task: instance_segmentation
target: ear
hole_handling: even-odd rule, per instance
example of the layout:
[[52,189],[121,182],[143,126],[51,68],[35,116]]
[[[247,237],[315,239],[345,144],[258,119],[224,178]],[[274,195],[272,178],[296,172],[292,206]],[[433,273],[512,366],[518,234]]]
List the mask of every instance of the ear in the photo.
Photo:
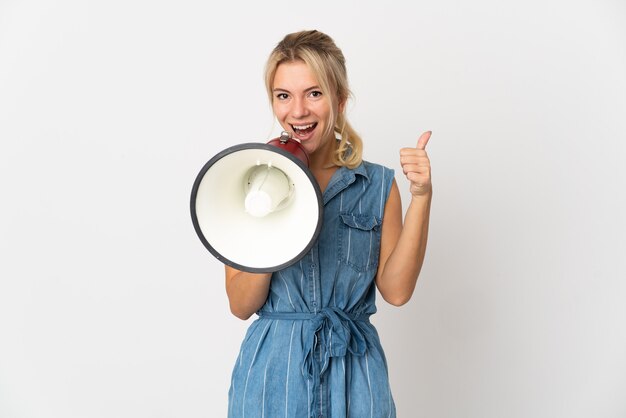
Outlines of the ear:
[[344,99],[340,99],[338,105],[338,111],[340,114],[344,112],[345,106],[347,101],[344,97]]

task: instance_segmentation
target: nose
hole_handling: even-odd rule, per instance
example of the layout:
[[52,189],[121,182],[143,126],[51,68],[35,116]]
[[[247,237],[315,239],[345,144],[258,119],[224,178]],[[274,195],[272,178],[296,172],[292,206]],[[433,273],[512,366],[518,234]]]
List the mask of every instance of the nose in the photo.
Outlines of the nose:
[[291,110],[292,116],[295,118],[301,118],[307,116],[309,112],[306,101],[305,99],[296,97],[292,102],[293,106]]

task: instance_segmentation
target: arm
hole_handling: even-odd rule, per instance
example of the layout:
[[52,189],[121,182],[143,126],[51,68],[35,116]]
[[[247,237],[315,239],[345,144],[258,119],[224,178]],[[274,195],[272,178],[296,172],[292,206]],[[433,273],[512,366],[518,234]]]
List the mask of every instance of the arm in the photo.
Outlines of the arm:
[[419,139],[417,148],[405,148],[401,150],[401,163],[404,171],[411,184],[410,188],[412,197],[402,226],[402,212],[400,196],[397,185],[394,180],[385,208],[381,238],[380,258],[376,281],[377,286],[381,294],[386,301],[397,306],[402,305],[409,301],[413,293],[424,260],[428,236],[429,216],[432,197],[432,189],[430,177],[430,164],[425,148],[431,133],[426,131]]
[[271,273],[263,273],[259,274],[240,271],[225,265],[226,289],[231,311],[235,316],[243,320],[247,319],[254,313],[263,306],[268,296],[271,277]]

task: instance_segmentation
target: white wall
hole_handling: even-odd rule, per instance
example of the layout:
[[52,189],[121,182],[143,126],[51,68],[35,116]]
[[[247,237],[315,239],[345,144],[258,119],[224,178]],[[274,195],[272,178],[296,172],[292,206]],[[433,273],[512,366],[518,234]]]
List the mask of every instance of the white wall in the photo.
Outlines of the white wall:
[[[434,130],[429,146],[435,189],[428,256],[413,300],[400,310],[381,303],[376,322],[387,353],[399,417],[459,418],[626,417],[626,279],[624,142],[626,135],[626,4],[619,0],[589,1],[417,1],[406,7],[365,1],[255,2],[155,1],[1,0],[0,11],[0,418],[137,418],[225,416],[230,371],[247,324],[229,315],[220,266],[199,242],[189,219],[189,193],[197,172],[212,155],[234,143],[268,140],[276,131],[262,85],[262,66],[270,50],[286,32],[315,27],[330,34],[345,52],[356,100],[349,106],[351,119],[366,139],[366,158],[398,168],[398,148],[414,144],[422,130]],[[399,172],[397,178],[404,191],[408,185]]]

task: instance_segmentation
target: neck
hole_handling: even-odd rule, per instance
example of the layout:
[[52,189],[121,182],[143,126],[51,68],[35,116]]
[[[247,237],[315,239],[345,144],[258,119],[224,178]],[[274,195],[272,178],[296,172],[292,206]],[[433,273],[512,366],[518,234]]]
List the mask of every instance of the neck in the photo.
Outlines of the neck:
[[314,170],[320,170],[336,168],[336,164],[333,162],[334,158],[334,154],[337,148],[338,143],[333,137],[331,140],[327,141],[323,148],[318,149],[314,153],[310,155],[310,168]]

